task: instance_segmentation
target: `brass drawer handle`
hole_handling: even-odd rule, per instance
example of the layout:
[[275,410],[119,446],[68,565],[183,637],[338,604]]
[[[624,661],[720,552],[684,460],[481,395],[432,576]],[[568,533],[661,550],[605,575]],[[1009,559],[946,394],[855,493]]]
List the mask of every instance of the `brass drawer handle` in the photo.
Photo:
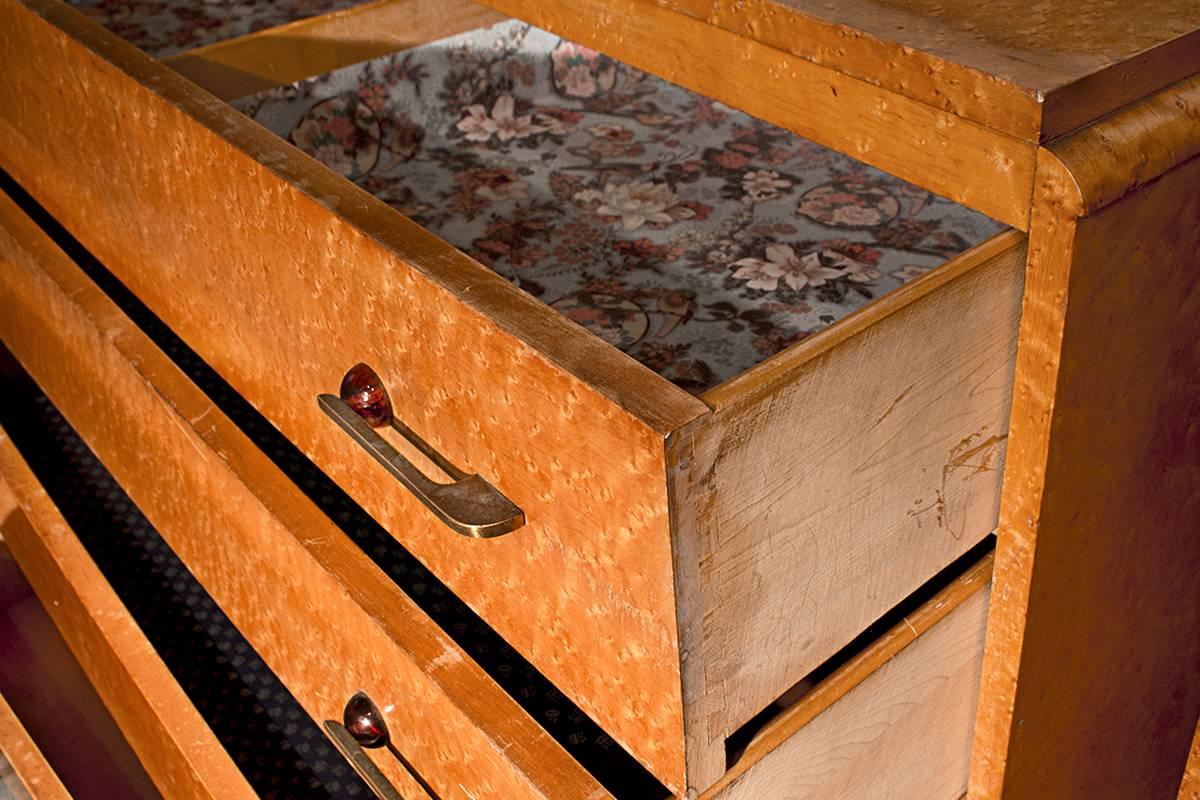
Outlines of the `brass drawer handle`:
[[[514,531],[526,523],[523,511],[480,475],[463,473],[394,416],[389,398],[380,378],[368,365],[359,363],[347,372],[340,387],[340,397],[327,394],[318,395],[318,405],[454,532],[474,538],[492,538]],[[438,483],[428,477],[372,428],[390,426],[454,480],[450,483]]]
[[336,747],[375,794],[382,800],[405,800],[382,772],[367,755],[363,749],[387,748],[399,761],[413,779],[428,796],[435,799],[439,797],[391,743],[388,728],[380,711],[365,692],[359,691],[350,698],[344,709],[342,722],[327,719],[324,723],[325,730]]

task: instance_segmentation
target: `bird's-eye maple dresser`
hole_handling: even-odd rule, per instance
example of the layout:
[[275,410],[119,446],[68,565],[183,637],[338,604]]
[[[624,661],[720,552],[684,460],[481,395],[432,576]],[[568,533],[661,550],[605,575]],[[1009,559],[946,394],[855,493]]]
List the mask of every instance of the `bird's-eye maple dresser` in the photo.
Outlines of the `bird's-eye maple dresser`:
[[[0,1],[0,338],[7,358],[0,415],[0,513],[5,541],[156,785],[166,797],[335,796],[514,798],[1196,798],[1200,780],[1184,776],[1200,706],[1200,4],[1189,1],[938,0],[466,0],[283,4],[239,29],[231,17],[264,4]],[[2,746],[16,766],[35,762],[8,725]],[[221,669],[186,672],[206,649],[222,652]],[[255,702],[215,707],[210,695],[236,678],[229,693]]]

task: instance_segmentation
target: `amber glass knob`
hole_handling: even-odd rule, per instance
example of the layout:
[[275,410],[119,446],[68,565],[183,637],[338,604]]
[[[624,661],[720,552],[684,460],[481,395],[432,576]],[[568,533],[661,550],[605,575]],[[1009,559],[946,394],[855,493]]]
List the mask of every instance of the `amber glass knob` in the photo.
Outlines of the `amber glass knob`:
[[359,363],[351,368],[345,375],[341,383],[339,394],[341,399],[365,421],[372,427],[377,428],[391,424],[393,414],[389,397],[382,381],[375,371],[364,363]]
[[384,747],[389,741],[389,733],[381,712],[365,692],[359,691],[354,694],[346,704],[343,714],[343,725],[360,746],[367,749]]

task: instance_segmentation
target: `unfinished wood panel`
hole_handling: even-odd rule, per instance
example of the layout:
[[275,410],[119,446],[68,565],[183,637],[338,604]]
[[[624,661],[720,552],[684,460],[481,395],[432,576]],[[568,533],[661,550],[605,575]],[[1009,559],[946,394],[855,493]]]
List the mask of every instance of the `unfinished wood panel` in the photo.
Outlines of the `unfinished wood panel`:
[[[54,771],[4,698],[0,695],[0,753],[8,762],[21,786],[36,800],[70,800],[70,796]],[[0,515],[1,522],[8,515]],[[7,781],[0,781],[1,789]]]
[[[13,312],[0,318],[0,336],[206,589],[315,720],[340,719],[344,702],[362,688],[386,711],[396,747],[420,768],[442,797],[596,798],[609,796],[324,515],[74,265],[4,198],[0,200],[4,228],[0,235],[5,270],[0,271],[0,304]],[[375,761],[401,789],[412,782],[397,760],[385,752]],[[128,448],[130,432],[137,432],[138,448]]]
[[713,795],[714,800],[858,800],[885,797],[895,800],[957,800],[966,788],[974,713],[978,695],[989,591],[985,588],[978,591],[911,644],[784,741],[721,792]]
[[1192,123],[1200,104],[1200,80],[1192,80],[1041,152],[996,562],[995,595],[989,629],[971,783],[972,798],[1176,798],[1200,708],[1200,539],[1195,535],[1200,509],[1200,316],[1200,140]]
[[994,530],[998,508],[1021,293],[1024,237],[1014,231],[932,273],[892,307],[886,298],[845,323],[847,334],[831,328],[827,344],[814,336],[786,370],[765,363],[762,375],[749,373],[705,396],[715,405],[717,425],[677,444],[692,452],[680,482],[700,489],[680,489],[673,508],[696,504],[690,530],[681,525],[676,537],[696,537],[694,616],[680,623],[683,648],[700,665],[684,677],[689,736],[703,738],[710,753],[706,775],[712,776],[724,738],[944,567]]
[[3,523],[4,539],[36,593],[158,789],[167,797],[192,798],[252,798],[257,797],[137,626],[4,433],[0,429],[0,472],[19,498],[21,510],[8,516]]
[[1047,140],[1080,126],[1200,70],[1200,5],[1188,0],[1149,0],[1132,7],[1122,0],[1095,0],[1082,4],[1069,0],[1009,0],[981,3],[971,0],[656,0],[663,5],[991,127],[1031,141]]
[[788,747],[791,738],[904,651],[990,584],[994,557],[989,553],[933,597],[853,657],[775,717],[752,739],[736,762],[703,796],[703,800],[720,796],[723,790],[749,772],[778,748]]
[[1032,144],[812,62],[644,0],[486,0],[489,5],[719,101],[884,170],[1018,228],[1027,228],[1035,148]]
[[[182,77],[60,5],[0,2],[0,47],[11,54],[0,89],[0,162],[213,367],[564,692],[667,785],[681,787],[683,768],[680,696],[663,439],[666,432],[707,411],[707,407],[209,96]],[[336,389],[345,370],[358,361],[370,362],[384,379],[404,421],[456,465],[481,474],[524,510],[528,524],[509,536],[483,541],[453,534],[317,408],[316,396]],[[44,136],[41,131],[68,131],[71,136]]]
[[377,0],[329,14],[305,19],[230,40],[224,40],[164,58],[163,62],[220,98],[230,100],[320,74],[503,20],[504,16],[468,0]]

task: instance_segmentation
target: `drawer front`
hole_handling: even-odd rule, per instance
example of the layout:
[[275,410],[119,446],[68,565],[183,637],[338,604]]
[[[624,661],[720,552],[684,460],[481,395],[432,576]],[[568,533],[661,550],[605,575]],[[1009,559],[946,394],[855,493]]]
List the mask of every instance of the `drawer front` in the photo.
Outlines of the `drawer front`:
[[[304,156],[159,64],[52,0],[0,0],[0,46],[7,55],[0,84],[0,162],[211,365],[499,632],[672,788],[683,785],[682,720],[663,437],[708,408]],[[345,371],[360,360],[377,369],[402,420],[452,463],[489,481],[525,513],[525,526],[498,539],[475,541],[453,533],[322,412],[316,397],[336,390]]]
[[[0,279],[0,336],[59,408],[314,720],[339,720],[348,697],[364,689],[385,712],[394,744],[441,797],[603,797],[604,790],[431,621],[220,412],[70,260],[6,199],[1,200]],[[419,796],[420,788],[395,756],[377,750],[371,759],[406,796]]]

